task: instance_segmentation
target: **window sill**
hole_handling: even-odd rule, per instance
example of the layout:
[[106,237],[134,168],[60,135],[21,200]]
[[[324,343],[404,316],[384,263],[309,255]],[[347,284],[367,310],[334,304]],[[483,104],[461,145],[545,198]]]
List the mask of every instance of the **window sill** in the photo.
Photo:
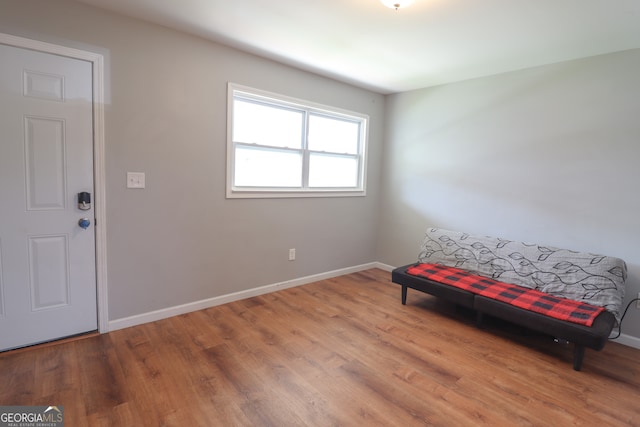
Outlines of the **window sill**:
[[270,190],[255,190],[235,190],[227,191],[226,198],[231,199],[262,198],[312,198],[357,197],[362,197],[366,196],[366,190],[296,190],[286,191],[268,189]]

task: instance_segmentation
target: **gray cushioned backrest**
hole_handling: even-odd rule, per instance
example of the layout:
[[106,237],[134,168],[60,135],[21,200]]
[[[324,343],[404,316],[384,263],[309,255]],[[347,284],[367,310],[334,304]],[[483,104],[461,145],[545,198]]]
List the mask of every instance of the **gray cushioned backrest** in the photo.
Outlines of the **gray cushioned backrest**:
[[496,238],[472,235],[460,232],[432,228],[427,231],[420,249],[419,261],[425,263],[435,263],[461,268],[476,274],[504,282],[511,283],[545,292],[550,294],[605,307],[619,319],[624,293],[627,270],[625,262],[618,258],[507,240]]

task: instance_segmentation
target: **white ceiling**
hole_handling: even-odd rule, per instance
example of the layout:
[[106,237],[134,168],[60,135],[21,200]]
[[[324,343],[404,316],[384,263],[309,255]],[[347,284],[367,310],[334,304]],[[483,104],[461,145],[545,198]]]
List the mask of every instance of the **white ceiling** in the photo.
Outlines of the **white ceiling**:
[[377,0],[78,0],[78,1],[194,34],[291,65],[354,84],[385,94],[415,89],[573,59],[640,47],[640,0],[415,0],[411,6],[397,11],[385,7]]

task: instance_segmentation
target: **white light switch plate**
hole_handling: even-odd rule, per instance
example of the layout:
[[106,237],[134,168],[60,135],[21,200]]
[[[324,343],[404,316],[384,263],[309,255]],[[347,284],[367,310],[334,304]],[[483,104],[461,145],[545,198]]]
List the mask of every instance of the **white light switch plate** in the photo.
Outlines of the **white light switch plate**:
[[127,172],[127,188],[137,189],[141,189],[145,188],[145,173],[139,172]]

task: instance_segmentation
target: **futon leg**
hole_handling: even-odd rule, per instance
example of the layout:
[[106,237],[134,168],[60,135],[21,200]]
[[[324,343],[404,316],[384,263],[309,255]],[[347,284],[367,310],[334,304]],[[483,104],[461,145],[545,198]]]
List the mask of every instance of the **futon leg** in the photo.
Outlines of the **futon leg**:
[[573,364],[574,370],[579,371],[581,370],[581,366],[583,361],[585,351],[585,347],[580,345],[575,344],[574,347],[574,360]]
[[407,295],[407,286],[402,286],[402,298],[401,296],[402,304],[405,305],[406,305]]

